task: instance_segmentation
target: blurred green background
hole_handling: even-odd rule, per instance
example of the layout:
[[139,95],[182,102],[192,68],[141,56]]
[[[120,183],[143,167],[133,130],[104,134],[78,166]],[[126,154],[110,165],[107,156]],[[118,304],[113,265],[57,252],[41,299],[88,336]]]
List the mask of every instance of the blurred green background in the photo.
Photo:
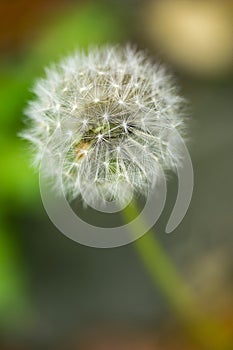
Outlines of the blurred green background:
[[39,194],[38,175],[30,166],[30,154],[25,143],[18,138],[17,134],[23,127],[23,111],[31,94],[30,89],[35,79],[43,74],[45,66],[78,48],[85,48],[92,44],[132,42],[158,59],[166,62],[177,77],[183,94],[190,101],[189,148],[193,163],[195,176],[195,184],[192,202],[184,220],[172,235],[164,235],[164,229],[176,197],[177,182],[174,176],[169,183],[166,207],[155,228],[159,240],[210,317],[220,321],[233,333],[233,263],[232,259],[233,237],[233,165],[232,161],[233,145],[233,86],[232,63],[233,44],[232,35],[233,2],[223,0],[160,0],[156,1],[128,0],[90,1],[76,0],[0,0],[0,7],[0,97],[0,169],[0,349],[28,349],[147,350],[181,350],[198,349],[185,333],[162,293],[154,288],[132,245],[109,250],[88,248],[73,242],[56,230],[44,211]]

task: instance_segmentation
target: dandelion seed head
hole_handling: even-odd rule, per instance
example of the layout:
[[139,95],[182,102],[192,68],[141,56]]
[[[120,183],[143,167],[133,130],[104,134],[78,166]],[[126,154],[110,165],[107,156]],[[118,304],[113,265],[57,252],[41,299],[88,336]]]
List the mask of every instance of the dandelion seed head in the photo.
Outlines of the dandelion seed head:
[[46,170],[46,174],[52,178],[58,192],[64,191],[69,198],[76,198],[84,191],[89,197],[89,202],[101,200],[90,190],[93,183],[101,190],[102,198],[121,200],[130,188],[139,193],[144,194],[148,188],[154,186],[159,177],[159,168],[166,169],[174,168],[180,159],[179,151],[170,148],[170,136],[175,129],[182,132],[184,123],[183,110],[184,101],[177,93],[177,89],[171,77],[161,65],[155,64],[142,52],[138,52],[130,47],[114,47],[109,46],[101,48],[92,48],[87,53],[79,52],[67,57],[58,64],[46,70],[46,77],[38,81],[34,88],[35,99],[29,103],[26,114],[30,120],[30,125],[23,135],[34,147],[36,165],[39,165],[45,153],[50,155],[50,163]]

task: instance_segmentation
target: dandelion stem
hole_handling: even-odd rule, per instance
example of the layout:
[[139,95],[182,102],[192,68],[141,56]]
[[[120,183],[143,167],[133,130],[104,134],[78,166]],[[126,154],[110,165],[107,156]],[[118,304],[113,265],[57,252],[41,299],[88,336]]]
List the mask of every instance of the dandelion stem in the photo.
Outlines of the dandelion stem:
[[[193,336],[198,343],[203,346],[203,349],[216,350],[229,350],[233,348],[233,340],[232,335],[228,331],[221,323],[208,318],[206,314],[202,311],[200,306],[196,299],[192,294],[188,286],[177,271],[174,264],[169,258],[156,238],[154,232],[151,230],[141,238],[135,241],[134,246],[137,251],[155,286],[160,288],[167,300],[187,329],[190,335]],[[139,211],[136,203],[131,202],[131,204],[124,209],[123,214],[125,221],[129,222],[138,216]],[[143,233],[145,225],[141,219],[140,224]],[[139,225],[137,221],[137,230]]]

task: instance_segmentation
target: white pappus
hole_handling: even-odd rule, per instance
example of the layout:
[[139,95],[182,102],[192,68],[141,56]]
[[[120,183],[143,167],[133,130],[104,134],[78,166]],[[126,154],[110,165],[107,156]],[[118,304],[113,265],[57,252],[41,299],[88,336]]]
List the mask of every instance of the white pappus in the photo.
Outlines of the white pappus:
[[[35,164],[39,165],[44,155],[47,154],[49,159],[43,172],[51,178],[58,193],[64,192],[68,197],[72,199],[83,193],[90,203],[104,199],[126,201],[130,190],[140,194],[144,194],[153,187],[160,176],[161,169],[165,170],[174,168],[180,160],[179,151],[170,144],[170,136],[174,130],[183,131],[184,121],[183,111],[184,101],[178,94],[176,84],[163,66],[153,63],[142,51],[138,52],[130,46],[123,47],[117,46],[105,46],[101,48],[92,48],[86,52],[78,52],[64,59],[59,63],[47,69],[45,78],[37,81],[33,91],[36,97],[29,103],[26,114],[29,119],[29,127],[23,132],[22,136],[30,141],[34,148]],[[98,190],[93,192],[93,185]]]

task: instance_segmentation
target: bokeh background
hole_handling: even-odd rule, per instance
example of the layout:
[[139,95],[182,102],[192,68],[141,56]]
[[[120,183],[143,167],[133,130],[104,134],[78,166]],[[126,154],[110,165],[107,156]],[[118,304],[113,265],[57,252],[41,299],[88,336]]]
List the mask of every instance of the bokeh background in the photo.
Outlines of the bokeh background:
[[233,82],[232,65],[233,43],[232,36],[233,2],[229,0],[110,0],[106,1],[64,0],[0,0],[0,9],[0,185],[0,349],[15,350],[19,349],[142,350],[179,350],[201,349],[186,333],[162,292],[154,286],[133,245],[108,250],[85,247],[73,242],[56,230],[45,213],[39,194],[38,175],[30,166],[30,155],[26,144],[16,135],[23,127],[23,111],[31,95],[30,88],[37,77],[43,75],[45,66],[78,48],[87,48],[90,44],[121,43],[133,42],[139,48],[145,49],[156,59],[166,62],[177,78],[183,94],[190,102],[189,147],[195,174],[195,184],[192,202],[185,218],[172,235],[164,235],[164,229],[176,197],[177,181],[173,175],[169,183],[166,208],[154,229],[158,239],[211,319],[220,321],[233,334],[233,263],[232,259],[233,237],[233,161]]

